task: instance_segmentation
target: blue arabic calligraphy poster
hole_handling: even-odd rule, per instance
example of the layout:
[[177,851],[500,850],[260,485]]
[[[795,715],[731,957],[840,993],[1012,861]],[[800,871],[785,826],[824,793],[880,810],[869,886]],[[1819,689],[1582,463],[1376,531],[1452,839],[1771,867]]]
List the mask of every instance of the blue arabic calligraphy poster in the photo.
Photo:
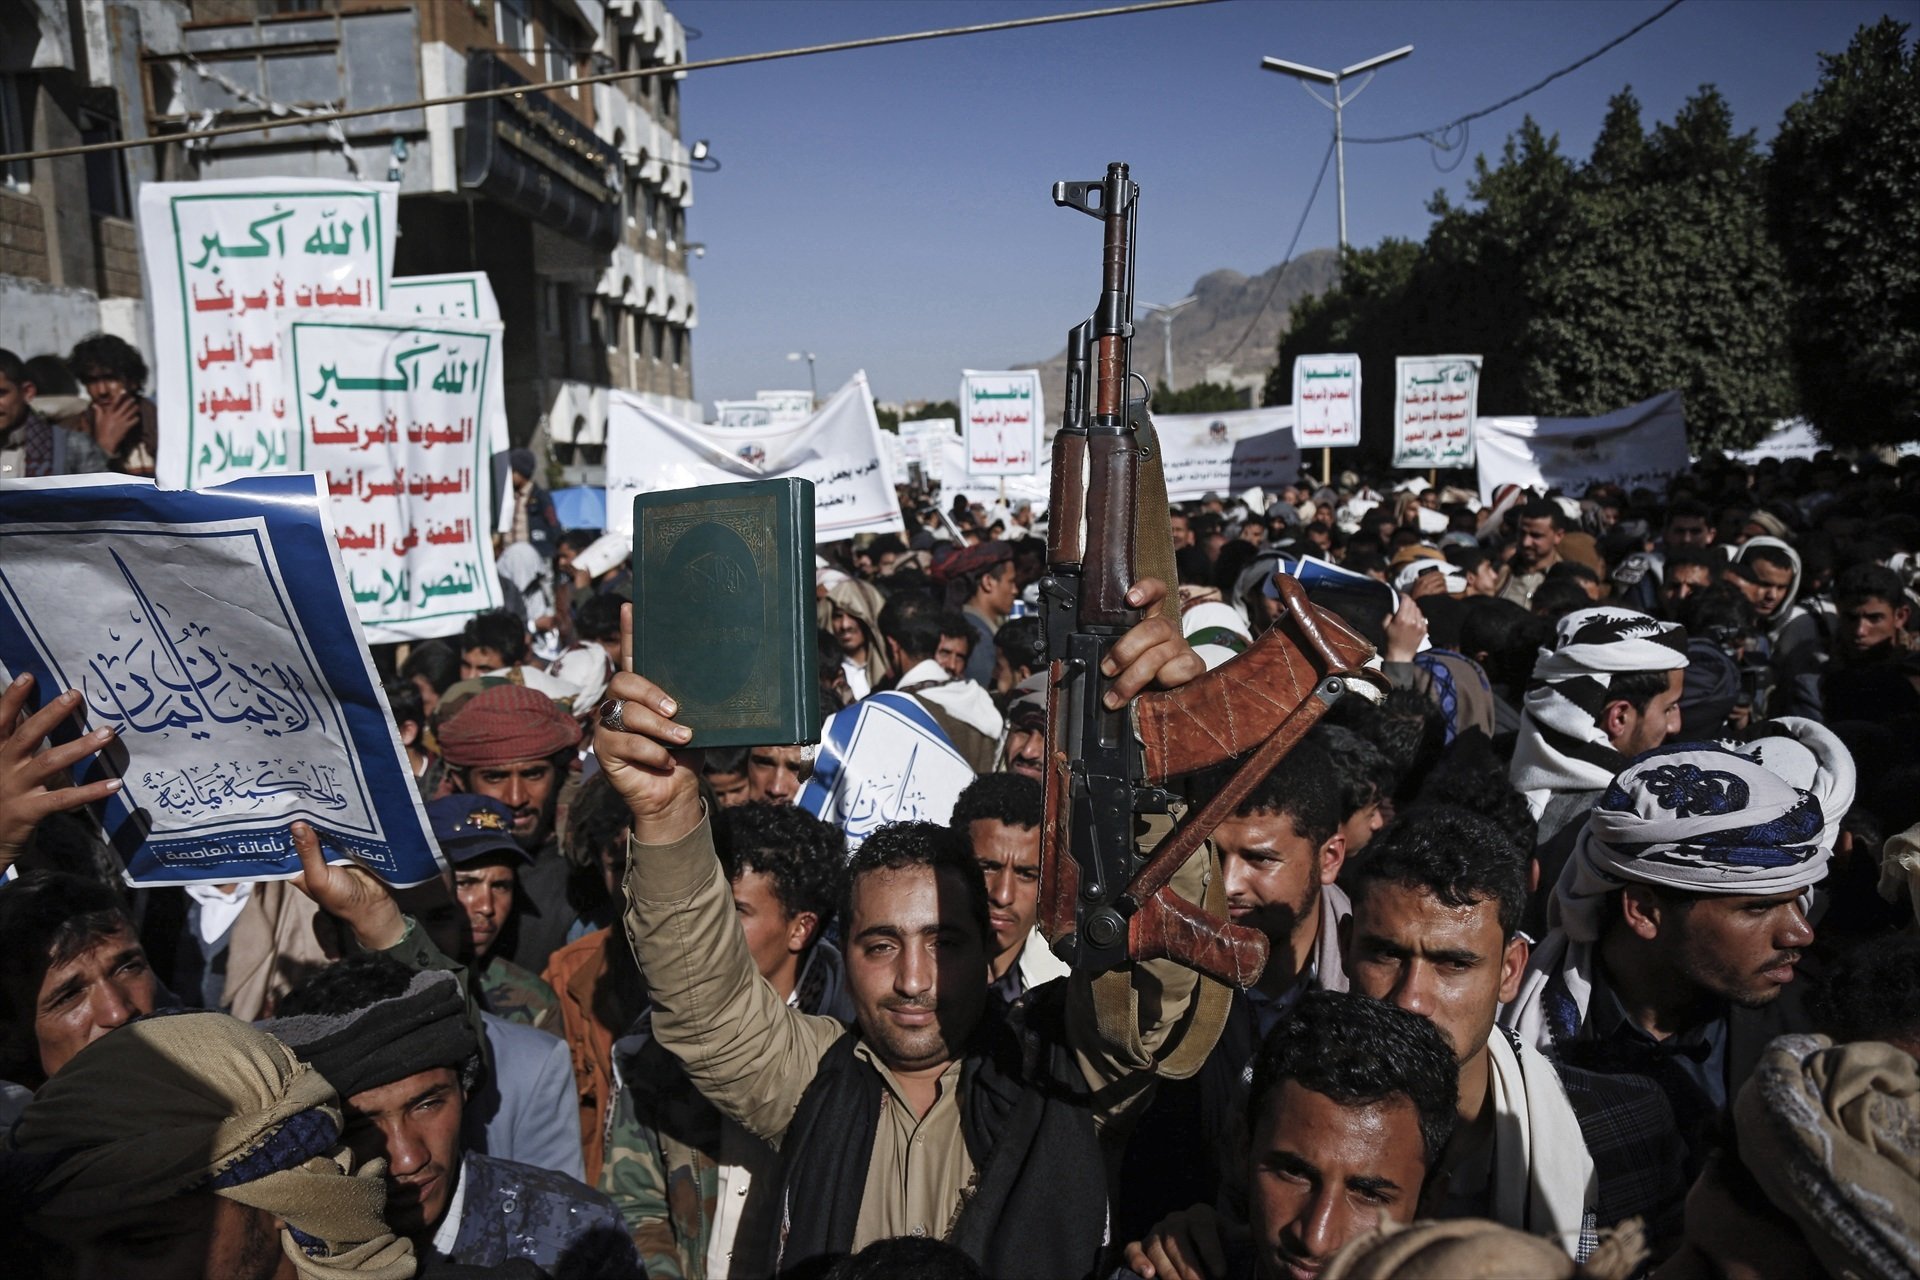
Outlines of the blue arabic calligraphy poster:
[[313,824],[331,854],[350,854],[393,885],[417,883],[440,874],[441,864],[342,577],[315,475],[298,474],[242,480],[202,491],[161,491],[148,482],[88,477],[0,484],[0,666],[35,675],[37,700],[70,688],[82,691],[85,725],[66,724],[57,738],[108,725],[120,731],[113,746],[75,767],[76,778],[120,777],[126,785],[107,802],[102,821],[134,884],[187,884],[285,878],[299,872],[288,829],[296,819]]

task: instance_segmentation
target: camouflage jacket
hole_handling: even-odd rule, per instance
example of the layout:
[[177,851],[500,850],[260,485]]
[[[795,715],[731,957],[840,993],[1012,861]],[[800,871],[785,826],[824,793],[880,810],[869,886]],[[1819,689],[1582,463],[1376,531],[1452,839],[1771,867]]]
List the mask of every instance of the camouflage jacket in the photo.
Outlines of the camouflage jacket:
[[501,1018],[549,1032],[556,1036],[561,1036],[559,1000],[550,986],[539,977],[496,953],[489,956],[475,974],[482,1008]]
[[[627,1222],[650,1277],[707,1280],[707,1254],[723,1208],[719,1202],[723,1167],[727,1169],[728,1194],[742,1200],[725,1214],[734,1224],[735,1251],[726,1274],[741,1280],[770,1273],[766,1263],[738,1251],[745,1244],[770,1238],[769,1224],[754,1215],[777,1210],[773,1202],[747,1193],[754,1184],[773,1188],[779,1160],[772,1147],[723,1115],[697,1091],[681,1064],[651,1036],[649,1020],[644,1013],[630,1032],[612,1044],[613,1086],[605,1136],[605,1155],[596,1185],[611,1198]],[[824,940],[813,949],[793,1001],[802,1009],[851,1020],[852,1010],[843,987],[844,965],[838,950]]]

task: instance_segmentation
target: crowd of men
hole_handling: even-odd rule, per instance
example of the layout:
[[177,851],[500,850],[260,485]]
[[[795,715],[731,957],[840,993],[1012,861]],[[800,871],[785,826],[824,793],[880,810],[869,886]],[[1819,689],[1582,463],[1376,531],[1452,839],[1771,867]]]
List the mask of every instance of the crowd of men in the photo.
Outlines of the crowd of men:
[[[1119,702],[1218,669],[1287,619],[1276,572],[1376,647],[1387,693],[1344,698],[1223,820],[1174,884],[1266,938],[1271,958],[1253,986],[1231,990],[1164,958],[1073,972],[1038,931],[1048,663],[1035,594],[1046,569],[1045,513],[901,492],[906,530],[817,548],[818,679],[828,724],[883,699],[950,744],[974,773],[943,822],[894,822],[856,838],[800,807],[815,748],[791,743],[689,753],[670,693],[627,667],[631,549],[614,535],[560,528],[530,455],[517,454],[499,570],[511,608],[474,617],[459,636],[375,653],[448,876],[395,892],[294,825],[302,873],[289,881],[128,890],[86,807],[106,792],[66,776],[101,736],[43,745],[79,699],[16,680],[0,699],[0,967],[0,1159],[13,1275],[191,1277],[1140,1277],[1152,1280],[1406,1276],[1914,1277],[1920,1254],[1920,458],[1700,463],[1657,494],[1596,485],[1577,495],[1314,483],[1175,505],[1166,534],[1143,528],[1137,623],[1103,672]],[[60,426],[33,411],[34,372],[0,351],[0,470],[17,477],[127,465],[118,396],[141,392],[133,369]],[[1220,780],[1188,778],[1176,812],[1197,808]]]

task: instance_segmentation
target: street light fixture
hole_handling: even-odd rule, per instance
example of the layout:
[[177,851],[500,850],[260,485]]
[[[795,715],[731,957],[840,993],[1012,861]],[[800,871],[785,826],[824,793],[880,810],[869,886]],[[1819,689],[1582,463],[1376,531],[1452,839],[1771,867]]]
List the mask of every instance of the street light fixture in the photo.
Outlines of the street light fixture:
[[818,408],[817,382],[815,376],[815,353],[809,352],[789,352],[786,357],[789,362],[796,362],[804,359],[808,367],[811,399],[814,408]]
[[[1296,78],[1308,93],[1334,111],[1338,206],[1339,244],[1343,252],[1348,245],[1344,153],[1343,110],[1370,84],[1373,72],[1384,65],[1409,55],[1414,46],[1408,45],[1361,61],[1336,72],[1269,56],[1262,59],[1262,68]],[[1368,77],[1350,94],[1342,95],[1341,88],[1344,80],[1366,72]],[[1318,82],[1330,86],[1333,94],[1331,101],[1314,91],[1309,82]]]
[[694,144],[689,153],[689,160],[683,161],[661,156],[661,164],[687,168],[702,172],[718,172],[722,166],[717,159],[711,156],[709,140],[701,139]]
[[1197,295],[1190,295],[1171,304],[1140,303],[1139,306],[1159,319],[1163,326],[1164,354],[1164,379],[1169,390],[1173,390],[1174,382],[1171,331],[1174,314],[1197,300]]

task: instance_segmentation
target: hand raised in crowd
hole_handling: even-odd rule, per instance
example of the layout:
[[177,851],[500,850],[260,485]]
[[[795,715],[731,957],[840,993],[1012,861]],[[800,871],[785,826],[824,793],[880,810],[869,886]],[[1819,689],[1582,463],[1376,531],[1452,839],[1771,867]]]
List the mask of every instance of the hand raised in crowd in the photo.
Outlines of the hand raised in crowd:
[[111,778],[78,786],[62,785],[72,765],[112,743],[116,732],[110,727],[84,733],[73,742],[40,750],[40,745],[61,722],[81,709],[82,695],[73,689],[60,694],[30,716],[23,716],[35,678],[23,673],[0,694],[0,727],[6,734],[0,741],[0,872],[17,860],[36,826],[54,813],[71,811],[102,800],[122,788],[121,779]]
[[311,899],[324,912],[347,924],[358,943],[367,950],[383,950],[398,944],[405,935],[406,919],[386,886],[370,872],[355,864],[328,864],[317,834],[309,824],[295,821],[290,830],[302,871],[290,880],[293,887]]
[[678,704],[655,684],[631,670],[633,645],[631,604],[621,609],[621,671],[614,676],[594,727],[594,750],[612,786],[626,802],[634,817],[634,839],[645,844],[672,843],[695,828],[703,816],[698,786],[699,752],[684,749],[692,730],[673,722]]
[[104,405],[96,404],[93,410],[93,424],[96,443],[110,456],[116,454],[129,434],[139,429],[141,420],[139,400],[133,395],[125,391]]
[[1145,612],[1145,616],[1113,645],[1102,665],[1102,674],[1114,680],[1103,701],[1113,710],[1150,686],[1165,689],[1177,688],[1205,672],[1205,662],[1189,645],[1177,627],[1156,610],[1168,592],[1165,582],[1147,577],[1135,583],[1128,591],[1127,605]]
[[1411,662],[1418,651],[1420,642],[1427,634],[1428,620],[1410,593],[1401,593],[1397,610],[1387,620],[1385,626],[1387,640],[1383,658],[1392,662]]
[[1124,1258],[1126,1267],[1144,1280],[1218,1280],[1228,1274],[1226,1247],[1228,1237],[1247,1237],[1248,1229],[1228,1221],[1207,1205],[1197,1204],[1189,1209],[1173,1213],[1153,1226],[1142,1240],[1127,1245]]

